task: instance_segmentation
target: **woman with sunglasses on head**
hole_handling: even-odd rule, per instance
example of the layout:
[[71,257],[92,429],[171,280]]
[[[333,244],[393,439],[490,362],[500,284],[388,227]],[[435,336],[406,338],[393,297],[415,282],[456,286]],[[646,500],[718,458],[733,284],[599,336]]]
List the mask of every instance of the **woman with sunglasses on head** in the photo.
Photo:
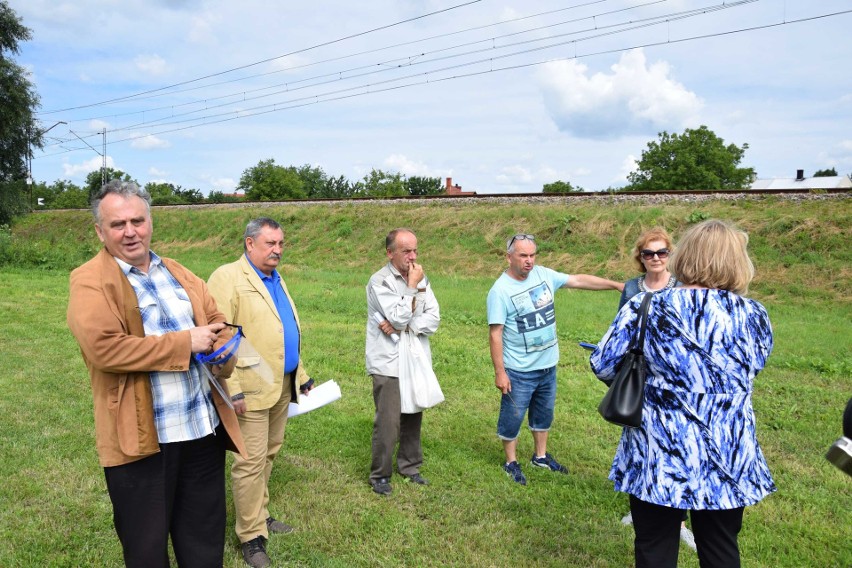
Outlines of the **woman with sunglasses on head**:
[[[745,297],[755,269],[747,253],[748,235],[725,221],[708,220],[691,227],[681,238],[671,260],[671,271],[683,285],[654,294],[649,307],[644,348],[647,370],[641,427],[624,428],[609,476],[616,491],[628,493],[635,534],[634,547],[636,568],[676,568],[678,559],[679,531],[683,510],[689,510],[701,568],[739,568],[738,535],[742,527],[744,507],[756,504],[777,489],[757,440],[752,395],[756,376],[764,367],[773,347],[773,332],[766,309],[756,301]],[[638,331],[638,310],[645,294],[638,294],[623,307],[589,359],[594,373],[603,381],[613,379],[619,363]]]
[[671,274],[667,267],[669,255],[672,251],[672,242],[670,237],[664,229],[658,227],[646,231],[640,235],[636,242],[633,257],[636,265],[643,274],[626,282],[619,303],[619,309],[637,294],[648,291],[653,292],[671,288],[680,284]]

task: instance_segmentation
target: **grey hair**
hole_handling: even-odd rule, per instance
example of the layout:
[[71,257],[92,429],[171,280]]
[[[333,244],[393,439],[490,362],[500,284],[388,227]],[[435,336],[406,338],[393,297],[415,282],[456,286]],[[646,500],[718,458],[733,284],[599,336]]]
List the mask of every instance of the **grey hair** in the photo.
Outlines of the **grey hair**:
[[534,235],[522,233],[514,235],[507,240],[506,246],[506,250],[507,254],[512,254],[515,250],[515,245],[517,241],[523,240],[527,240],[533,243],[536,249],[534,252],[537,252],[537,245]]
[[150,207],[151,203],[151,196],[146,190],[134,182],[130,181],[124,181],[116,179],[104,184],[92,198],[91,203],[91,208],[96,224],[100,225],[101,221],[99,207],[102,200],[108,195],[113,194],[118,195],[126,199],[136,196],[142,199],[145,203],[148,216],[150,217],[151,213]]
[[268,227],[274,230],[280,229],[281,227],[279,223],[272,219],[267,217],[260,217],[252,220],[247,224],[243,239],[244,249],[247,253],[247,247],[245,243],[246,239],[249,238],[256,240],[263,228]]
[[397,236],[401,233],[410,233],[416,237],[415,233],[410,229],[402,227],[391,230],[386,237],[385,242],[385,246],[386,250],[393,251],[395,250]]

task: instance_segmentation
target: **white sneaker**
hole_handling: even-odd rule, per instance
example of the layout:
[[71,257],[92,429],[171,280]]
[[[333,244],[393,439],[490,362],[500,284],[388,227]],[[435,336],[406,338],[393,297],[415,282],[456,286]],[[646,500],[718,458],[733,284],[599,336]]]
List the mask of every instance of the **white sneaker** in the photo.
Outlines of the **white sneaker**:
[[629,512],[628,514],[621,519],[621,523],[626,526],[628,525],[632,525],[633,524],[632,513]]
[[686,527],[682,526],[680,530],[680,537],[681,541],[685,543],[688,547],[694,551],[696,551],[696,546],[693,533]]

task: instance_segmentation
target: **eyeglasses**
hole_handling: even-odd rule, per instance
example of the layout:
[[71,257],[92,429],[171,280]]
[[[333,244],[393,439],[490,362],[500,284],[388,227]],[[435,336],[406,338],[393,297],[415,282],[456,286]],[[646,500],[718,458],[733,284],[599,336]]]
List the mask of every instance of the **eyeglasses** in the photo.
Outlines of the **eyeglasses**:
[[510,249],[514,242],[524,240],[535,241],[534,235],[528,234],[516,234],[507,241],[507,250]]
[[660,259],[665,259],[669,257],[670,252],[668,248],[663,248],[655,251],[647,249],[640,250],[641,257],[645,260],[651,260],[655,255]]

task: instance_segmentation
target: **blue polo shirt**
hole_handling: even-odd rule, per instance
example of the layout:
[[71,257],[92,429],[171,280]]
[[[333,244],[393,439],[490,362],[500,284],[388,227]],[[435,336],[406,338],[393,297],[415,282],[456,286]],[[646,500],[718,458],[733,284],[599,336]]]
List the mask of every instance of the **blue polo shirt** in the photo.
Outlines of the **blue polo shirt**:
[[246,254],[246,259],[261,279],[269,292],[274,302],[284,330],[283,337],[285,355],[284,368],[285,375],[296,370],[299,362],[299,356],[300,334],[291,303],[282,286],[280,276],[274,269],[270,277],[256,268]]

